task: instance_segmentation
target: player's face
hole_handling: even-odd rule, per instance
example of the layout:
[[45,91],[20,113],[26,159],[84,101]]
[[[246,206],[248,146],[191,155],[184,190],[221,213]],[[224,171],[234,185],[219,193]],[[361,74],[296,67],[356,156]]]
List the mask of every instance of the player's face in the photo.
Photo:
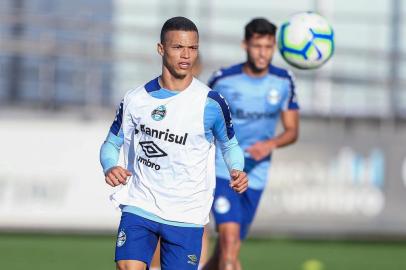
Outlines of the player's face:
[[198,44],[199,40],[197,32],[192,31],[170,31],[165,34],[165,39],[163,44],[158,44],[158,52],[163,58],[163,65],[175,78],[182,79],[188,75],[192,75],[192,68],[198,56]]
[[243,45],[247,53],[247,60],[252,70],[257,73],[267,69],[272,59],[273,55],[275,51],[275,36],[271,35],[265,35],[255,34],[248,40],[244,41]]

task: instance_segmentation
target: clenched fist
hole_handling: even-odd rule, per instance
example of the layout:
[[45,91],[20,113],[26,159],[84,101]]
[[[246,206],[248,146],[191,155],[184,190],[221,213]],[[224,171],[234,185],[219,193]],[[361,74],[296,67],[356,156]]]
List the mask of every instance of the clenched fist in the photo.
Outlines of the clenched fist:
[[247,190],[248,186],[248,178],[246,173],[242,171],[236,170],[233,169],[230,174],[231,178],[230,187],[234,189],[233,190],[241,194],[242,193]]
[[121,184],[126,184],[127,180],[128,177],[132,175],[131,172],[124,168],[120,166],[114,166],[107,171],[105,175],[105,180],[107,184],[113,187],[117,186]]

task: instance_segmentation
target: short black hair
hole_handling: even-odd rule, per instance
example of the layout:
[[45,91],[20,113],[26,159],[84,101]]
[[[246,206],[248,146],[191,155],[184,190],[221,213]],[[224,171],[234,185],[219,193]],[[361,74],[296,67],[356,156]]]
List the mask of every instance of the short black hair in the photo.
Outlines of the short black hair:
[[167,20],[162,27],[160,35],[160,39],[161,43],[163,43],[165,38],[165,34],[169,31],[192,31],[197,33],[198,35],[198,30],[196,26],[192,21],[187,18],[179,16],[178,17],[174,17]]
[[264,18],[253,18],[245,27],[245,40],[247,41],[255,34],[266,35],[270,35],[275,36],[276,34],[277,27],[266,19]]

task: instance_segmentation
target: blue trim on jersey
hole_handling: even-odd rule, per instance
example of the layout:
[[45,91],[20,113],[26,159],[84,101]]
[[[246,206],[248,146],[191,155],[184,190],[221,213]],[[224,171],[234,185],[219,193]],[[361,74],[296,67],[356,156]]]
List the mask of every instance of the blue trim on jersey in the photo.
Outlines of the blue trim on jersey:
[[149,92],[150,95],[155,98],[162,99],[168,98],[176,95],[180,92],[175,90],[170,90],[163,88],[160,89],[152,92]]
[[291,80],[292,79],[287,70],[277,67],[273,65],[269,65],[269,70],[268,68],[269,74],[272,74],[281,77]]
[[[213,133],[214,133],[218,132],[219,134],[224,133],[224,137],[227,138],[226,132],[221,132],[225,130],[224,125],[225,127],[224,121],[217,121],[219,117],[218,118],[220,108],[219,107],[217,102],[209,98],[207,98],[205,107],[204,112],[204,122],[205,136],[208,142],[212,142],[213,140]],[[220,127],[222,123],[223,123],[223,127]]]
[[296,93],[295,92],[295,85],[292,77],[287,70],[277,67],[273,65],[270,65],[269,68],[269,74],[275,75],[289,80],[290,86],[290,94],[288,104],[288,109],[291,110],[299,110],[299,106],[297,102],[295,100]]
[[300,108],[296,100],[294,99],[296,99],[295,86],[293,80],[291,80],[291,88],[290,95],[288,103],[288,110],[299,110]]
[[218,92],[214,91],[210,91],[208,94],[208,97],[216,101],[220,107],[222,111],[222,115],[223,115],[226,127],[227,133],[228,138],[231,139],[234,137],[234,130],[232,125],[231,116],[231,114],[228,105],[225,100]]
[[204,119],[205,135],[207,140],[211,143],[213,135],[217,139],[218,145],[221,149],[222,155],[226,164],[228,171],[234,169],[242,171],[244,168],[244,154],[242,150],[239,146],[236,138],[234,135],[231,139],[228,137],[225,118],[222,114],[222,110],[218,102],[208,97],[206,103],[204,114]]
[[200,228],[204,227],[203,225],[199,225],[190,223],[180,222],[170,221],[163,219],[158,216],[154,214],[135,206],[125,205],[123,206],[119,206],[122,208],[122,212],[126,212],[134,214],[142,217],[146,219],[154,221],[159,223],[173,226],[184,227]]
[[145,84],[145,86],[144,87],[148,93],[159,90],[160,88],[161,90],[161,85],[160,87],[158,80],[159,77],[158,77]]
[[243,73],[243,67],[244,63],[240,63],[225,69],[220,69],[220,71],[216,72],[210,81],[209,81],[208,85],[210,88],[214,88],[213,87],[217,81],[226,77],[234,75]]
[[112,124],[110,128],[110,132],[114,134],[114,135],[118,135],[121,128],[123,115],[123,100],[122,100],[119,106],[119,107],[116,112],[116,117]]

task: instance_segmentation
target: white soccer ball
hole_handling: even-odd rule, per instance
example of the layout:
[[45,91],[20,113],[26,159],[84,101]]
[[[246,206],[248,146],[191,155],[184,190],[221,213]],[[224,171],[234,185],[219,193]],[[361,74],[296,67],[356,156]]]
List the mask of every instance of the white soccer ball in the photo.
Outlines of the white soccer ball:
[[334,50],[334,33],[332,28],[328,23],[325,18],[318,14],[313,12],[302,12],[293,15],[287,22],[283,23],[279,30],[278,39],[278,48],[283,58],[290,64],[300,69],[313,69],[319,67],[332,57]]

